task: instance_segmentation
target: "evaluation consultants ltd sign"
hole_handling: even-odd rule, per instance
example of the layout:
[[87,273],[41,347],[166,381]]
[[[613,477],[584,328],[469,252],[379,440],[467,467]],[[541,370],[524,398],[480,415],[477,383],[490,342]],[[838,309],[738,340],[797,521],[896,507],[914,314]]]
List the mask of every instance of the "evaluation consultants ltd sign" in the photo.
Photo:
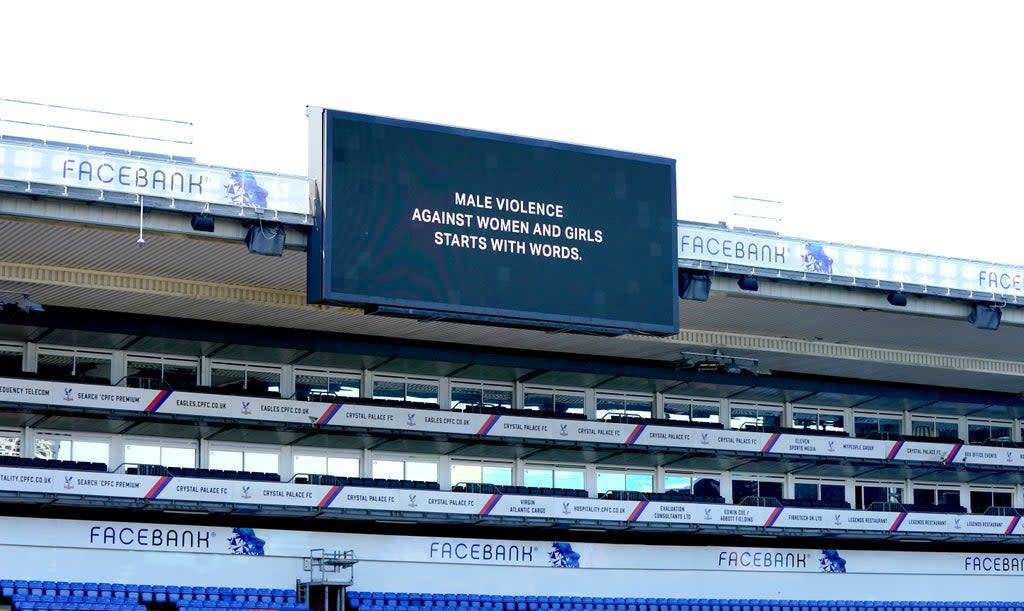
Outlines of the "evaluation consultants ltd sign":
[[310,109],[311,148],[321,154],[312,158],[310,174],[319,190],[318,221],[311,238],[308,288],[310,302],[356,304],[401,314],[472,319],[500,324],[666,334],[678,332],[678,305],[675,242],[675,160],[322,109]]

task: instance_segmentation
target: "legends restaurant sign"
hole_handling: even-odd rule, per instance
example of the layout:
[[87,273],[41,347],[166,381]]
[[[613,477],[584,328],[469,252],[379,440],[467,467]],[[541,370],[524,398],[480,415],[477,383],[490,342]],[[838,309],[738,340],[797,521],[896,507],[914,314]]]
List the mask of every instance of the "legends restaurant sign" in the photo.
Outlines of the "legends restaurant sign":
[[950,291],[962,291],[971,295],[1016,301],[1018,297],[1024,298],[1024,269],[984,262],[875,249],[738,231],[698,224],[679,222],[677,252],[681,267],[701,267],[746,273],[752,270],[769,270],[785,272],[816,280],[826,277],[836,282],[848,281],[853,285],[872,285],[876,282],[908,285],[905,289],[911,292],[927,292],[943,295]]
[[305,178],[222,168],[190,163],[79,148],[0,141],[0,179],[97,191],[101,193],[107,192],[160,198],[301,215],[308,215],[310,211],[308,182]]

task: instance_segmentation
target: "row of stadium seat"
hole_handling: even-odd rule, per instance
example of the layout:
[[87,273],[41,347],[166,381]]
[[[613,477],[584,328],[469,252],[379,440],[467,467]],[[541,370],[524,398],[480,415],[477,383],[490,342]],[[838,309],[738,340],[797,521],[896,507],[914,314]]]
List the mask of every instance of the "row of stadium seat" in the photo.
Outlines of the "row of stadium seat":
[[295,483],[305,483],[317,485],[329,485],[378,488],[393,488],[427,490],[440,490],[438,482],[414,480],[406,480],[379,478],[348,477],[318,474],[297,475],[294,479]]
[[200,601],[242,601],[258,603],[295,603],[297,597],[294,589],[249,588],[216,586],[193,586],[79,582],[0,579],[0,594],[13,599],[18,596],[80,597],[97,600],[108,599],[126,599],[130,601],[155,602]]
[[37,458],[28,458],[17,456],[5,455],[0,457],[0,466],[23,468],[40,468],[64,470],[107,472],[108,468],[107,463]]
[[458,593],[413,593],[348,591],[349,607],[363,611],[396,611],[400,608],[425,610],[454,609],[462,608],[532,610],[583,609],[669,611],[917,611],[1024,611],[1024,601],[870,601],[836,600],[648,598],[616,597],[495,595]]
[[517,603],[489,602],[483,607],[437,605],[433,606],[401,605],[362,605],[354,608],[360,611],[428,611],[470,609],[476,608],[483,609],[526,611],[535,611],[549,609],[567,609],[587,611],[1019,611],[1024,610],[1024,602],[994,601],[974,604],[954,603],[932,603],[928,606],[904,606],[896,602],[876,601],[872,603],[862,603],[854,605],[830,605],[825,602],[806,605],[768,605],[744,604],[740,605],[714,604],[710,605],[622,603],[566,603],[566,606],[543,606],[548,603]]
[[217,469],[182,467],[169,467],[161,465],[140,464],[126,467],[125,472],[129,474],[160,476],[169,475],[175,477],[221,479],[263,481],[281,481],[279,473],[267,472],[241,471]]
[[498,485],[490,483],[461,482],[452,486],[451,491],[456,492],[491,494],[504,494],[530,496],[541,496],[575,498],[587,498],[588,492],[583,489],[535,487],[531,486],[507,485]]
[[99,603],[41,602],[27,601],[22,603],[15,603],[13,607],[14,611],[148,611],[144,604],[137,603],[126,605],[118,605]]
[[270,608],[287,611],[296,611],[309,610],[305,604],[293,601],[289,602],[240,601],[184,600],[177,600],[177,608],[181,610],[194,611],[234,611],[258,609],[262,610]]

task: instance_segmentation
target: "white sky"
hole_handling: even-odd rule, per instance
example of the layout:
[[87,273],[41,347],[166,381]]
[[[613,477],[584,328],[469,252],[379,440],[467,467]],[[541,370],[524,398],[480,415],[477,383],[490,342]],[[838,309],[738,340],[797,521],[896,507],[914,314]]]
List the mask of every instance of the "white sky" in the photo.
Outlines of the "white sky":
[[1013,1],[669,1],[319,2],[238,2],[222,0],[39,2],[5,4],[0,42],[0,97],[186,120],[194,123],[192,154],[201,163],[305,175],[308,145],[305,106],[311,105],[664,156],[677,159],[679,218],[698,221],[730,220],[734,195],[783,201],[783,235],[1024,265],[1022,191],[1024,157],[1024,3]]

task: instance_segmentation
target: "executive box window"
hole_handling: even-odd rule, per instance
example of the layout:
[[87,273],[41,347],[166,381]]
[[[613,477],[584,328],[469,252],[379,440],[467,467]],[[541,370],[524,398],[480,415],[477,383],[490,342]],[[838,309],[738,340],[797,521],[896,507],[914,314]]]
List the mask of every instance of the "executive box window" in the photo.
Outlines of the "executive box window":
[[141,438],[137,439],[126,439],[124,446],[124,461],[127,463],[145,465],[159,465],[170,467],[193,468],[197,466],[197,458],[198,452],[196,442],[153,438]]
[[970,512],[976,514],[982,514],[991,507],[1000,507],[1007,508],[1013,506],[1013,491],[1010,489],[1003,489],[994,488],[990,489],[972,489],[969,494],[970,500]]
[[739,430],[756,430],[777,428],[781,426],[782,418],[782,405],[776,405],[738,403],[731,404],[730,415],[730,427]]
[[818,408],[794,407],[793,412],[793,428],[819,431],[842,432],[846,431],[845,424],[845,417],[842,411]]
[[19,345],[0,344],[0,376],[20,377],[23,373],[23,348]]
[[486,407],[505,410],[512,409],[512,386],[460,381],[453,381],[451,385],[451,409],[456,410],[471,411],[476,408]]
[[276,367],[244,364],[218,363],[213,363],[211,369],[211,386],[225,392],[234,392],[241,395],[260,396],[279,396],[281,375],[280,368]]
[[260,448],[223,445],[217,445],[210,448],[208,456],[210,469],[271,473],[279,473],[279,455],[278,448],[269,446]]
[[295,382],[295,399],[329,403],[334,402],[341,398],[356,398],[360,397],[361,377],[358,372],[301,370],[297,369],[294,374]]
[[1011,422],[989,421],[968,421],[967,426],[969,444],[979,444],[1005,442],[1011,442]]
[[47,379],[75,381],[84,383],[110,385],[111,355],[108,353],[85,351],[75,349],[39,348],[37,370],[40,377]]
[[699,496],[709,496],[716,497],[721,496],[719,475],[693,472],[666,472],[663,477],[664,491],[672,491]]
[[438,462],[425,457],[383,457],[371,461],[372,478],[383,479],[438,482]]
[[405,377],[387,376],[375,377],[373,384],[373,398],[422,403],[439,404],[439,385],[437,380]]
[[129,354],[126,359],[127,369],[125,380],[125,385],[129,387],[152,389],[192,389],[198,384],[198,360],[145,355],[137,355]]
[[959,428],[956,420],[952,420],[936,418],[915,417],[911,419],[911,433],[916,436],[932,437],[938,440],[954,440],[959,439]]
[[0,430],[0,456],[21,456],[22,436],[19,431],[7,430]]
[[783,499],[783,481],[780,479],[765,479],[745,478],[741,475],[732,479],[732,503],[739,504],[745,499],[751,497],[764,497],[778,499]]
[[880,413],[854,413],[854,433],[857,438],[875,438],[884,439],[895,438],[902,433],[902,417],[894,414]]
[[855,509],[869,509],[873,503],[903,503],[903,486],[894,482],[890,483],[884,482],[872,482],[870,483],[860,483],[855,486]]
[[664,400],[664,412],[667,419],[710,424],[720,423],[721,407],[719,403],[686,398],[670,397],[666,396]]
[[554,466],[542,465],[527,465],[523,471],[523,485],[544,488],[585,489],[585,470],[581,467]]
[[596,474],[596,481],[597,491],[599,495],[612,490],[620,491],[653,492],[653,473],[645,471],[617,470],[599,469]]
[[342,477],[360,477],[360,459],[356,456],[339,453],[314,451],[306,449],[294,449],[293,454],[293,474],[311,474],[328,475]]
[[913,503],[917,505],[925,505],[929,506],[940,505],[947,505],[958,506],[961,504],[960,497],[960,490],[951,488],[929,487],[914,486],[912,493]]
[[649,419],[652,415],[653,399],[649,396],[636,396],[632,395],[603,393],[596,396],[596,410],[595,414],[597,420],[615,420],[628,421],[632,419]]
[[534,387],[528,387],[524,390],[523,409],[553,413],[565,413],[584,414],[584,396],[582,392],[552,388]]
[[453,461],[450,466],[450,480],[453,485],[459,483],[481,483],[508,486],[512,485],[513,479],[513,470],[511,464],[485,462]]
[[110,437],[97,437],[78,435],[73,436],[69,433],[49,432],[41,432],[36,435],[34,454],[35,458],[65,460],[85,462],[109,463],[110,451]]
[[807,501],[838,502],[845,501],[845,486],[841,481],[827,480],[814,480],[802,479],[794,482],[794,498],[798,500]]

